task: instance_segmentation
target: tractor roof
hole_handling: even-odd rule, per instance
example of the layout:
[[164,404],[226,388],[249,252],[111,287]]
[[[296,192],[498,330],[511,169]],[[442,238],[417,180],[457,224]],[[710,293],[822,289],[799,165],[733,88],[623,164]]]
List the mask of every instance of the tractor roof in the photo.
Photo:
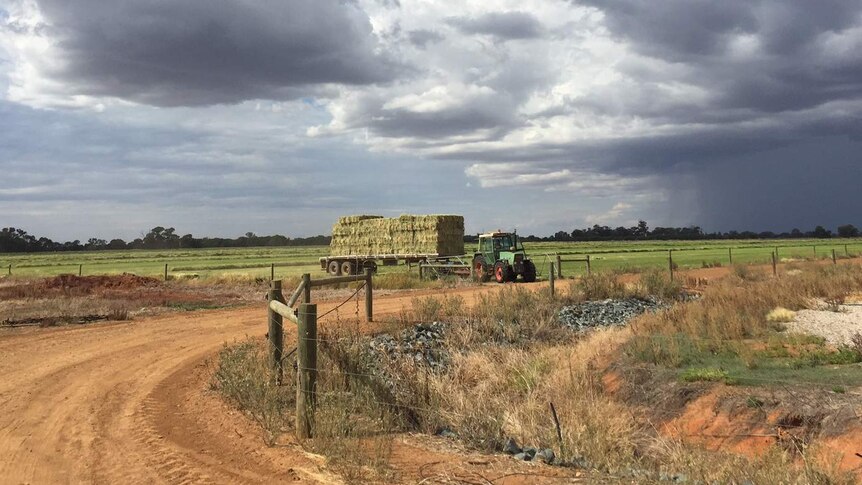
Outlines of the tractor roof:
[[514,234],[510,232],[506,232],[499,230],[496,231],[483,234],[480,234],[479,237],[485,238],[494,237],[498,237],[511,235]]

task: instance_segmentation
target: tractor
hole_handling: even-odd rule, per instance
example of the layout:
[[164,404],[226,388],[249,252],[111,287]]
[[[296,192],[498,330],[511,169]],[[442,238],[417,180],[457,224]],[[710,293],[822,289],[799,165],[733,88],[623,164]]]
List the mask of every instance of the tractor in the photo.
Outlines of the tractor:
[[517,234],[499,231],[479,235],[478,249],[473,258],[472,267],[474,278],[483,282],[487,281],[493,276],[498,283],[516,280],[519,275],[524,282],[534,282],[536,278],[536,268],[534,264],[527,256]]

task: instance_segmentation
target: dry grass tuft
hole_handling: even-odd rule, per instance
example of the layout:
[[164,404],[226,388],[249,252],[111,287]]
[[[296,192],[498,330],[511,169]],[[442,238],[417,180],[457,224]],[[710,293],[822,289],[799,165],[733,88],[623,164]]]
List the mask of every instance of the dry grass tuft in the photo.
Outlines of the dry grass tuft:
[[779,323],[785,323],[793,321],[797,313],[782,307],[777,307],[766,315],[766,319],[768,322]]

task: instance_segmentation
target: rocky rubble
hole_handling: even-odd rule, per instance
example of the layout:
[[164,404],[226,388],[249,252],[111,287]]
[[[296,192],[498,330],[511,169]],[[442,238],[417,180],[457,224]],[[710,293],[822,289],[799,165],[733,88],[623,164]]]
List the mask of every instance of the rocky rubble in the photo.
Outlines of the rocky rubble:
[[629,298],[629,299],[590,301],[564,307],[558,312],[558,318],[560,323],[576,331],[584,331],[591,328],[623,325],[636,316],[648,311],[655,311],[663,306],[658,300],[650,298],[646,299]]
[[442,341],[444,329],[444,325],[438,321],[428,324],[419,324],[405,330],[396,338],[388,334],[378,335],[370,340],[369,347],[373,353],[384,354],[391,358],[401,359],[408,358],[420,365],[426,365],[435,371],[446,365],[447,356],[442,347]]

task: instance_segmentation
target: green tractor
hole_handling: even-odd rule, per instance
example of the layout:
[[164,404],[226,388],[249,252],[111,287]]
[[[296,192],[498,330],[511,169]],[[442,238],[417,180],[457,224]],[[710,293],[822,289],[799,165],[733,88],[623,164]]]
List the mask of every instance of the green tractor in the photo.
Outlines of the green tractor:
[[475,279],[483,282],[487,281],[493,276],[498,283],[503,283],[509,281],[515,281],[519,275],[524,282],[534,282],[536,278],[536,268],[534,264],[527,256],[517,234],[498,231],[479,235],[478,249],[474,256],[472,263],[472,271]]

